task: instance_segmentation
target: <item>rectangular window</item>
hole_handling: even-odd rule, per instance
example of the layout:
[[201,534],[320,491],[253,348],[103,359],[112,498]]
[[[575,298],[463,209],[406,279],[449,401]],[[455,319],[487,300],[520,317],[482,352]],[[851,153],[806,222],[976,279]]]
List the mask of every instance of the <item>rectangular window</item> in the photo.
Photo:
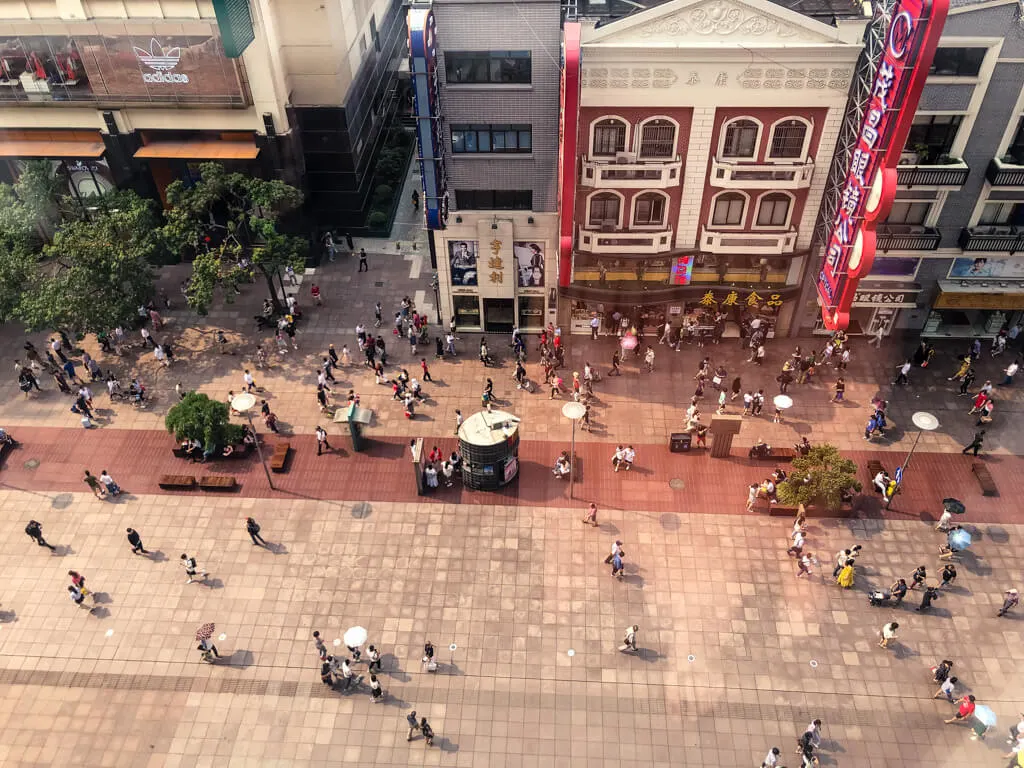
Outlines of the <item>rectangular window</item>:
[[805,125],[791,120],[788,124],[781,124],[776,126],[772,136],[772,140],[770,152],[770,158],[801,158],[803,151],[803,147],[807,129]]
[[924,164],[935,163],[941,156],[949,154],[956,138],[959,127],[963,119],[962,115],[919,115],[914,118],[905,149],[909,151],[917,152],[919,156],[919,162]]
[[652,194],[639,197],[636,203],[633,225],[642,226],[661,225],[664,219],[664,214],[665,198],[659,195]]
[[456,207],[461,210],[532,210],[532,190],[456,190]]
[[445,54],[447,80],[449,84],[531,84],[531,51],[450,51]]
[[789,213],[790,201],[788,197],[775,197],[769,197],[761,201],[758,212],[757,225],[763,227],[782,227],[786,225],[787,220]]
[[886,257],[875,259],[870,273],[870,277],[915,277],[920,259],[914,258],[893,258]]
[[1011,145],[1007,148],[1007,153],[1015,164],[1024,165],[1024,117],[1019,122],[1017,131]]
[[623,151],[625,147],[626,126],[615,121],[608,125],[597,125],[594,130],[594,140],[593,155],[598,156],[610,156]]
[[745,201],[740,195],[734,196],[723,196],[716,200],[712,220],[712,225],[725,226],[737,226],[741,225],[743,221],[744,205]]
[[932,202],[925,202],[896,201],[893,204],[889,215],[886,220],[886,224],[923,225],[928,215]]
[[669,159],[674,156],[675,132],[675,126],[671,124],[662,125],[663,121],[655,121],[644,126],[642,130],[639,157],[644,158],[664,158]]
[[618,222],[620,206],[620,201],[618,197],[610,194],[602,194],[594,197],[590,202],[589,226],[593,227],[610,226],[617,226]]
[[452,149],[454,154],[475,153],[528,153],[532,151],[532,125],[452,125]]
[[941,47],[936,50],[931,68],[929,70],[929,75],[968,77],[974,77],[978,75],[987,50],[986,48],[948,47]]
[[979,221],[980,225],[1010,225],[1019,226],[1024,223],[1024,203],[1009,201],[993,202],[985,204]]

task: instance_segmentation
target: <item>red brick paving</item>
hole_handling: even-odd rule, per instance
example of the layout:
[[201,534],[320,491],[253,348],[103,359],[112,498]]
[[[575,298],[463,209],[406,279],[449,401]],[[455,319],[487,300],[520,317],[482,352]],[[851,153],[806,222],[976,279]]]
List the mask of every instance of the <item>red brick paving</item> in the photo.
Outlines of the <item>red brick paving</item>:
[[[109,429],[88,431],[53,428],[39,428],[18,433],[24,444],[6,458],[0,481],[11,488],[52,492],[85,491],[81,471],[107,469],[129,493],[165,494],[156,484],[161,474],[231,474],[237,477],[244,497],[267,498],[279,494],[348,501],[418,501],[407,447],[403,438],[375,439],[364,453],[352,453],[347,438],[332,435],[337,451],[317,458],[313,436],[265,438],[267,454],[277,441],[289,439],[294,449],[287,473],[274,475],[275,490],[270,489],[256,457],[192,464],[171,454],[172,440],[165,432]],[[610,462],[612,444],[577,444],[580,473],[574,502],[568,499],[568,482],[554,479],[549,468],[564,444],[547,441],[521,441],[520,448],[520,479],[498,493],[468,491],[457,484],[453,489],[439,489],[426,500],[441,503],[516,503],[529,506],[580,507],[587,501],[596,501],[600,507],[631,509],[653,512],[745,514],[746,486],[767,476],[773,465],[737,456],[727,460],[711,459],[703,450],[673,455],[665,445],[635,445],[639,459],[633,472],[612,472]],[[972,522],[1019,523],[1024,519],[1016,504],[1024,492],[1024,457],[983,457],[999,489],[999,497],[984,498],[970,469],[973,459],[959,455],[917,452],[907,471],[903,491],[886,517],[934,519],[944,496],[956,496],[966,503]],[[902,453],[857,451],[845,454],[863,468],[874,457],[892,472]],[[869,492],[860,515],[873,518],[884,513]],[[455,446],[455,437],[426,442],[428,450],[435,444],[448,454]],[[28,470],[23,464],[30,459],[39,459],[39,467]],[[669,488],[672,478],[683,481],[682,491]],[[859,476],[866,488],[871,488],[866,469]]]

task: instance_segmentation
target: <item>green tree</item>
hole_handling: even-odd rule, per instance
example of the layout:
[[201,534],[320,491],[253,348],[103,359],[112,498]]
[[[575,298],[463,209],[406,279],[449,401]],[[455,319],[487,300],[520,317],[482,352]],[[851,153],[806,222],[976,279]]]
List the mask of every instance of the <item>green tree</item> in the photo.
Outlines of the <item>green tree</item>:
[[307,248],[306,239],[280,232],[278,226],[282,216],[298,209],[304,198],[299,190],[278,180],[264,180],[226,171],[222,164],[205,163],[200,166],[201,180],[188,189],[178,180],[167,188],[167,199],[171,206],[164,231],[168,244],[179,252],[194,256],[194,268],[187,293],[189,304],[200,313],[207,312],[219,286],[227,301],[231,303],[238,282],[257,273],[265,279],[272,303],[281,311],[280,298],[273,281],[275,276],[280,280],[280,270],[290,265],[297,270],[303,269]]
[[856,478],[857,466],[853,461],[842,457],[837,448],[829,444],[822,444],[811,448],[806,456],[799,456],[793,459],[791,472],[786,480],[777,486],[777,496],[786,505],[813,504],[823,506],[830,511],[841,507],[843,495],[849,491],[861,491],[861,485]]
[[205,450],[209,451],[211,447],[221,450],[224,446],[238,444],[244,436],[244,427],[229,422],[229,406],[222,402],[210,399],[207,395],[194,392],[190,392],[179,402],[170,409],[165,418],[165,426],[168,432],[175,435],[176,440],[180,441],[197,439],[201,442]]
[[0,183],[0,323],[12,319],[27,288],[34,285],[38,265],[41,242],[36,229],[34,214],[30,207],[20,200],[13,187]]
[[133,317],[137,308],[152,296],[154,280],[150,259],[163,247],[154,205],[132,192],[121,191],[90,199],[89,216],[65,222],[58,231],[52,244],[43,249],[44,261],[40,264],[31,289],[24,292],[16,313],[29,329],[68,329],[75,333],[97,332],[108,329]]

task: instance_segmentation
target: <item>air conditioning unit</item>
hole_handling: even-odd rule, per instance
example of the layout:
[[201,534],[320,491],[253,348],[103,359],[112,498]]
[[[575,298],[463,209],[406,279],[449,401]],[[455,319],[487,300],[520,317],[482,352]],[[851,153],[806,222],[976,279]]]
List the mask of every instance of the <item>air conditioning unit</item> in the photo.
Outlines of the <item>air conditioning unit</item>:
[[615,162],[619,164],[625,164],[633,162],[637,159],[635,153],[625,152],[617,152],[615,156]]

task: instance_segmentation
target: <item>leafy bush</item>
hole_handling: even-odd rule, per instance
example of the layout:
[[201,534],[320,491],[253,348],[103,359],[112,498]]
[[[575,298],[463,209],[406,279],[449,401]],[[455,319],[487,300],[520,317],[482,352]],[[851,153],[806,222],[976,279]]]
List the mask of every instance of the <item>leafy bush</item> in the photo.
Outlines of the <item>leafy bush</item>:
[[394,190],[389,184],[380,184],[375,189],[373,196],[373,202],[375,207],[383,207],[389,205],[394,195]]
[[788,478],[777,486],[777,496],[786,505],[812,504],[821,505],[830,510],[839,509],[844,493],[851,491],[859,492],[862,486],[856,478],[857,466],[852,460],[842,458],[837,448],[827,443],[810,448],[808,455],[795,457],[792,462],[792,470]]
[[388,215],[386,212],[375,209],[370,212],[367,221],[367,226],[372,229],[377,229],[382,228],[388,223]]
[[210,399],[207,395],[191,392],[186,395],[184,399],[172,407],[165,418],[165,426],[168,432],[173,433],[178,441],[198,439],[207,451],[212,445],[218,449],[239,443],[243,438],[244,430],[242,426],[230,423],[228,405],[222,402]]
[[393,182],[399,180],[404,174],[405,169],[406,153],[404,149],[385,149],[379,154],[376,170],[376,174],[377,178],[383,181]]

